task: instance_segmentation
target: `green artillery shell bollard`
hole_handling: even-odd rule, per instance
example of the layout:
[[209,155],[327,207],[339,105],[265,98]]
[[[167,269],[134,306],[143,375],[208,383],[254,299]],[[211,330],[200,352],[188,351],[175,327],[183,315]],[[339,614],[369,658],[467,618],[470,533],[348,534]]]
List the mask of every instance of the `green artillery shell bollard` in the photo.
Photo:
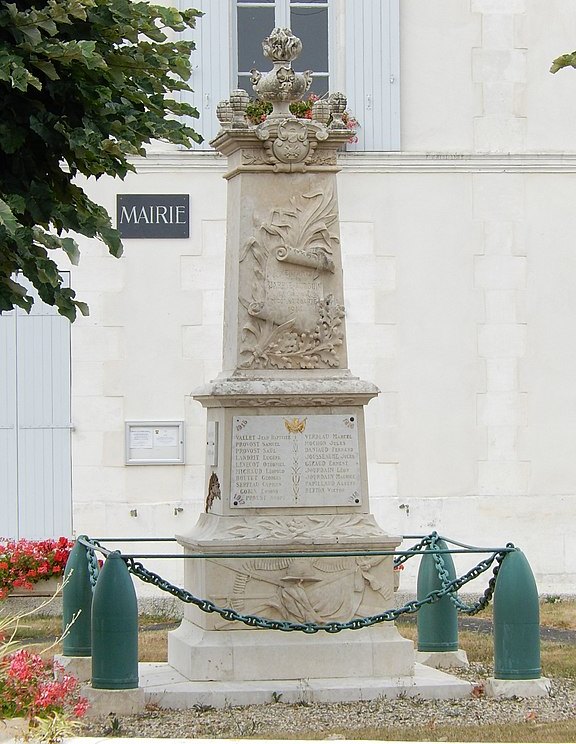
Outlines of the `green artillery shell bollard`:
[[92,687],[98,689],[114,690],[133,689],[138,688],[138,611],[136,595],[128,569],[119,552],[114,552],[108,556],[100,573],[94,593],[92,613],[92,641],[93,645],[92,664]]
[[513,680],[536,679],[541,678],[540,650],[539,605],[537,587],[528,561],[520,549],[507,554],[500,567],[495,586],[493,615],[494,625],[494,679]]
[[[417,614],[418,642],[418,651],[433,652],[446,652],[458,650],[458,632],[457,609],[446,594],[437,602],[421,606]],[[419,602],[431,592],[443,588],[435,563],[432,550],[428,547],[422,555],[417,582],[417,598]],[[450,581],[456,578],[454,565],[450,553],[443,553],[441,556]],[[446,543],[442,540],[438,540],[436,544],[439,549],[447,549]]]
[[87,550],[80,542],[76,541],[67,561],[64,574],[62,623],[64,632],[69,627],[68,633],[63,640],[63,656],[68,657],[88,657],[92,654],[91,633],[91,612],[93,595],[88,566]]

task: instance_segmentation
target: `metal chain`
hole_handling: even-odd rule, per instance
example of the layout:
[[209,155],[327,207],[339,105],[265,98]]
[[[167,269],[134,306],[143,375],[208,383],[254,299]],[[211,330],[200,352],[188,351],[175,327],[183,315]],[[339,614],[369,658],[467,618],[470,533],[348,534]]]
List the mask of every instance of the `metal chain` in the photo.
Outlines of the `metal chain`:
[[[494,567],[493,574],[489,581],[486,589],[476,602],[469,604],[462,601],[458,596],[456,591],[449,592],[448,596],[453,605],[462,613],[470,615],[474,615],[478,613],[483,609],[487,607],[493,596],[495,588],[496,580],[502,561],[509,551],[501,551],[493,554],[493,560],[496,560],[496,566]],[[446,567],[444,559],[442,554],[437,552],[437,542],[439,538],[435,532],[430,535],[429,546],[433,551],[433,559],[443,590],[450,584],[450,575]],[[512,543],[508,543],[506,547],[510,549],[514,547]]]
[[95,547],[101,547],[99,540],[93,540],[82,534],[81,539],[94,547],[85,546],[86,548],[86,556],[87,560],[89,577],[92,591],[94,591],[98,577],[99,571],[98,559],[96,558]]
[[484,573],[500,555],[504,556],[506,551],[492,555],[475,566],[462,576],[446,583],[442,588],[431,592],[423,599],[409,601],[402,607],[385,611],[379,614],[361,618],[357,618],[347,622],[332,622],[321,624],[310,622],[304,623],[269,619],[253,615],[245,615],[230,608],[223,608],[208,600],[199,598],[183,588],[175,586],[157,574],[150,571],[132,557],[123,557],[131,573],[143,581],[171,594],[184,602],[193,604],[206,613],[216,613],[228,621],[239,621],[251,627],[285,631],[299,631],[310,634],[320,631],[335,633],[345,630],[356,630],[384,622],[396,621],[401,615],[416,613],[421,606],[437,602],[444,596],[458,591],[463,585]]
[[407,549],[408,555],[402,555],[395,557],[393,562],[395,568],[396,568],[406,562],[413,557],[412,552],[418,552],[425,548],[429,545],[432,537],[438,533],[431,533],[433,534],[424,537],[421,541],[417,543],[413,546]]

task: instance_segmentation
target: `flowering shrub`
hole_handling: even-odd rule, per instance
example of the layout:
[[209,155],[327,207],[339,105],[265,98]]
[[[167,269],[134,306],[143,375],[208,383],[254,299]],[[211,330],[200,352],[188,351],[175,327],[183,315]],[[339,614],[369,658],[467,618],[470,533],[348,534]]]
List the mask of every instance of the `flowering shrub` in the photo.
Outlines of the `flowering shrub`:
[[58,540],[50,540],[34,541],[22,539],[17,541],[0,539],[0,594],[0,599],[5,598],[14,587],[31,588],[34,583],[56,576],[62,575],[72,547],[74,543],[66,538],[61,536]]
[[47,663],[37,654],[32,653],[26,649],[21,649],[5,656],[0,662],[0,716],[7,718],[24,716],[32,720],[38,717],[45,718],[55,713],[67,713],[75,717],[83,717],[88,707],[88,701],[79,694],[78,688],[79,684],[76,678],[62,673],[56,679],[53,671],[62,671],[58,664]]
[[24,718],[28,721],[29,733],[33,740],[53,744],[62,741],[63,737],[74,735],[80,725],[79,719],[86,713],[88,702],[79,692],[79,683],[77,679],[65,674],[61,665],[44,661],[42,657],[22,647],[16,639],[16,634],[21,621],[53,601],[55,594],[35,609],[12,617],[0,615],[0,718]]
[[[248,104],[246,114],[250,122],[256,125],[266,120],[267,116],[272,112],[273,107],[271,102],[256,99]],[[290,105],[290,110],[296,117],[301,118],[312,119],[312,112],[313,104],[320,99],[316,94],[310,94],[307,99],[293,102]],[[350,112],[345,111],[342,118],[347,127],[354,132],[359,126],[359,122],[354,118]],[[351,135],[349,142],[353,143],[359,141],[355,135]]]

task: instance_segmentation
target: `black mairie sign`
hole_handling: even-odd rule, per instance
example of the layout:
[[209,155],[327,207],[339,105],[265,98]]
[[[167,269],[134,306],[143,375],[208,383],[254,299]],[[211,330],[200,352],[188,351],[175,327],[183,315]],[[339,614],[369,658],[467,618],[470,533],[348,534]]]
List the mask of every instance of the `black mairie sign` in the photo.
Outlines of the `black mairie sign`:
[[159,239],[184,239],[189,237],[189,194],[184,194],[118,194],[117,199],[117,227],[122,238]]

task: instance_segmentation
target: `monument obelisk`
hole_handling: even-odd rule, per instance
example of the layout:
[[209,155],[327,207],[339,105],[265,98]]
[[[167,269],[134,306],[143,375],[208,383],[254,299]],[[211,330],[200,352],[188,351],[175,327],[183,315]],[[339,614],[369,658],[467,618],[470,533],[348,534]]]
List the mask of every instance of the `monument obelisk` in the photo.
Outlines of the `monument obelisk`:
[[[310,87],[311,73],[296,74],[291,67],[302,45],[289,29],[274,29],[262,46],[274,67],[268,74],[252,71],[252,82],[258,97],[273,104],[272,114],[256,126],[246,119],[247,93],[237,89],[217,109],[222,128],[211,144],[227,158],[228,201],[223,373],[194,396],[207,410],[206,491],[205,511],[189,534],[177,536],[186,551],[220,556],[186,561],[185,587],[193,593],[240,612],[270,618],[322,624],[373,615],[393,606],[393,557],[362,555],[362,551],[394,549],[402,540],[381,530],[370,511],[365,442],[364,407],[378,392],[376,387],[353,376],[348,368],[336,180],[338,151],[352,135],[342,119],[347,99],[338,93],[314,104],[312,120],[295,118],[289,111],[290,102],[301,98]],[[190,680],[242,682],[306,679],[309,684],[350,680],[357,687],[363,679],[408,677],[414,673],[413,643],[400,637],[393,623],[383,623],[355,632],[304,634],[255,629],[188,606],[181,626],[169,637],[169,663]],[[327,557],[314,554],[335,550],[357,551],[359,555]]]

